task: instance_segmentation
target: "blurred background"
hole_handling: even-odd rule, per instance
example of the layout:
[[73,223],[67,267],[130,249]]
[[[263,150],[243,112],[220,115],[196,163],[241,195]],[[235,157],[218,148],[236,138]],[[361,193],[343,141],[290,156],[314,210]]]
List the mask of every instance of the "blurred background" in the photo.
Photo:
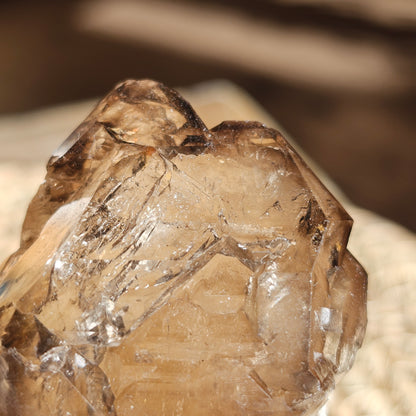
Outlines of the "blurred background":
[[[353,204],[337,193],[356,222],[348,247],[369,272],[368,322],[366,339],[353,368],[336,389],[328,406],[330,416],[414,416],[416,407],[416,235],[407,230],[416,231],[416,0],[134,0],[1,0],[0,5],[0,261],[18,246],[20,224],[29,201],[43,177],[47,155],[82,121],[96,101],[121,80],[128,78],[153,78],[173,87],[180,87],[208,124],[217,123],[225,112],[230,117],[252,117],[274,125],[274,119],[317,164],[332,177]],[[375,214],[392,219],[405,227],[401,227]],[[325,184],[334,185],[322,174]]]
[[416,2],[412,0],[224,0],[138,1],[3,0],[0,5],[0,116],[2,120],[13,115],[69,102],[103,96],[118,81],[127,78],[154,78],[175,88],[215,79],[227,79],[243,88],[257,100],[319,165],[330,175],[353,202],[396,221],[416,232],[416,143],[415,136]]

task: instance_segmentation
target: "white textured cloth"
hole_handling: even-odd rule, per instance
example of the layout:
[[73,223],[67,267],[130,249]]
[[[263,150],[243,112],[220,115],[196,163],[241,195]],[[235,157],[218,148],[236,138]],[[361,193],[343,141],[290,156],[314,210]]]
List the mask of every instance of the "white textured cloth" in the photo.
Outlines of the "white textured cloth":
[[[322,172],[317,172],[322,180],[341,201],[355,221],[349,245],[349,249],[365,267],[369,275],[368,312],[368,325],[366,339],[353,368],[336,388],[327,406],[328,416],[416,416],[416,236],[402,227],[376,215],[352,205]],[[43,179],[47,157],[54,149],[87,114],[94,102],[86,102],[0,120],[0,144],[2,151],[0,158],[0,262],[18,247],[20,227],[28,204]],[[228,82],[221,81],[206,84],[182,91],[210,128],[224,119],[255,119],[272,126],[277,125],[248,95]]]

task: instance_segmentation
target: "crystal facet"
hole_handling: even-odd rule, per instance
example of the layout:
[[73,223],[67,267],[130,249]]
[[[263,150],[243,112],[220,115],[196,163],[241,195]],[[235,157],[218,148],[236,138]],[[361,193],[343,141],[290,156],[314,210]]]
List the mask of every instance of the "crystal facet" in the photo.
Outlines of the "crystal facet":
[[48,163],[46,178],[29,206],[22,232],[20,249],[4,263],[0,275],[0,415],[97,415],[202,416],[225,415],[308,415],[320,407],[339,376],[348,370],[363,339],[366,322],[366,274],[346,248],[352,220],[279,133],[256,122],[224,122],[209,131],[190,106],[176,92],[154,81],[127,81],[117,86],[59,148]]

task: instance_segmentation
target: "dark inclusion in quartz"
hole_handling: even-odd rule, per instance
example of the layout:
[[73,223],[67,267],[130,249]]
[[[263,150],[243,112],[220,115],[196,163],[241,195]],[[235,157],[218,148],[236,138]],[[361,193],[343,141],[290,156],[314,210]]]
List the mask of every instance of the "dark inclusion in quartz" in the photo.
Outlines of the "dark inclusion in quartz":
[[121,82],[93,111],[49,160],[46,178],[29,206],[22,233],[20,249],[3,264],[0,280],[0,416],[41,415],[199,415],[308,415],[320,408],[339,377],[349,369],[363,338],[366,324],[366,274],[346,248],[352,220],[279,133],[256,122],[225,122],[209,131],[190,106],[176,92],[152,80]]

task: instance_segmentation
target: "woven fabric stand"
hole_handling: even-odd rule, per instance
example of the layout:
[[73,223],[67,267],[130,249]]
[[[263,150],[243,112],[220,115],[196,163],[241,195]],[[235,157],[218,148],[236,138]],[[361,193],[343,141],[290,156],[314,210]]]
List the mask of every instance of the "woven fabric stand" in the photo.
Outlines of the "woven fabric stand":
[[[394,223],[353,205],[319,168],[301,150],[297,149],[326,185],[343,204],[355,221],[348,249],[361,261],[369,275],[368,314],[368,327],[365,342],[357,357],[354,367],[340,383],[327,404],[326,411],[329,416],[416,416],[416,235]],[[83,119],[94,105],[93,100],[0,119],[0,241],[0,262],[18,247],[20,229],[27,206],[45,176],[45,165],[49,155]],[[211,127],[226,119],[256,120],[279,129],[278,124],[248,95],[233,84],[226,81],[214,81],[181,90],[207,125]]]

